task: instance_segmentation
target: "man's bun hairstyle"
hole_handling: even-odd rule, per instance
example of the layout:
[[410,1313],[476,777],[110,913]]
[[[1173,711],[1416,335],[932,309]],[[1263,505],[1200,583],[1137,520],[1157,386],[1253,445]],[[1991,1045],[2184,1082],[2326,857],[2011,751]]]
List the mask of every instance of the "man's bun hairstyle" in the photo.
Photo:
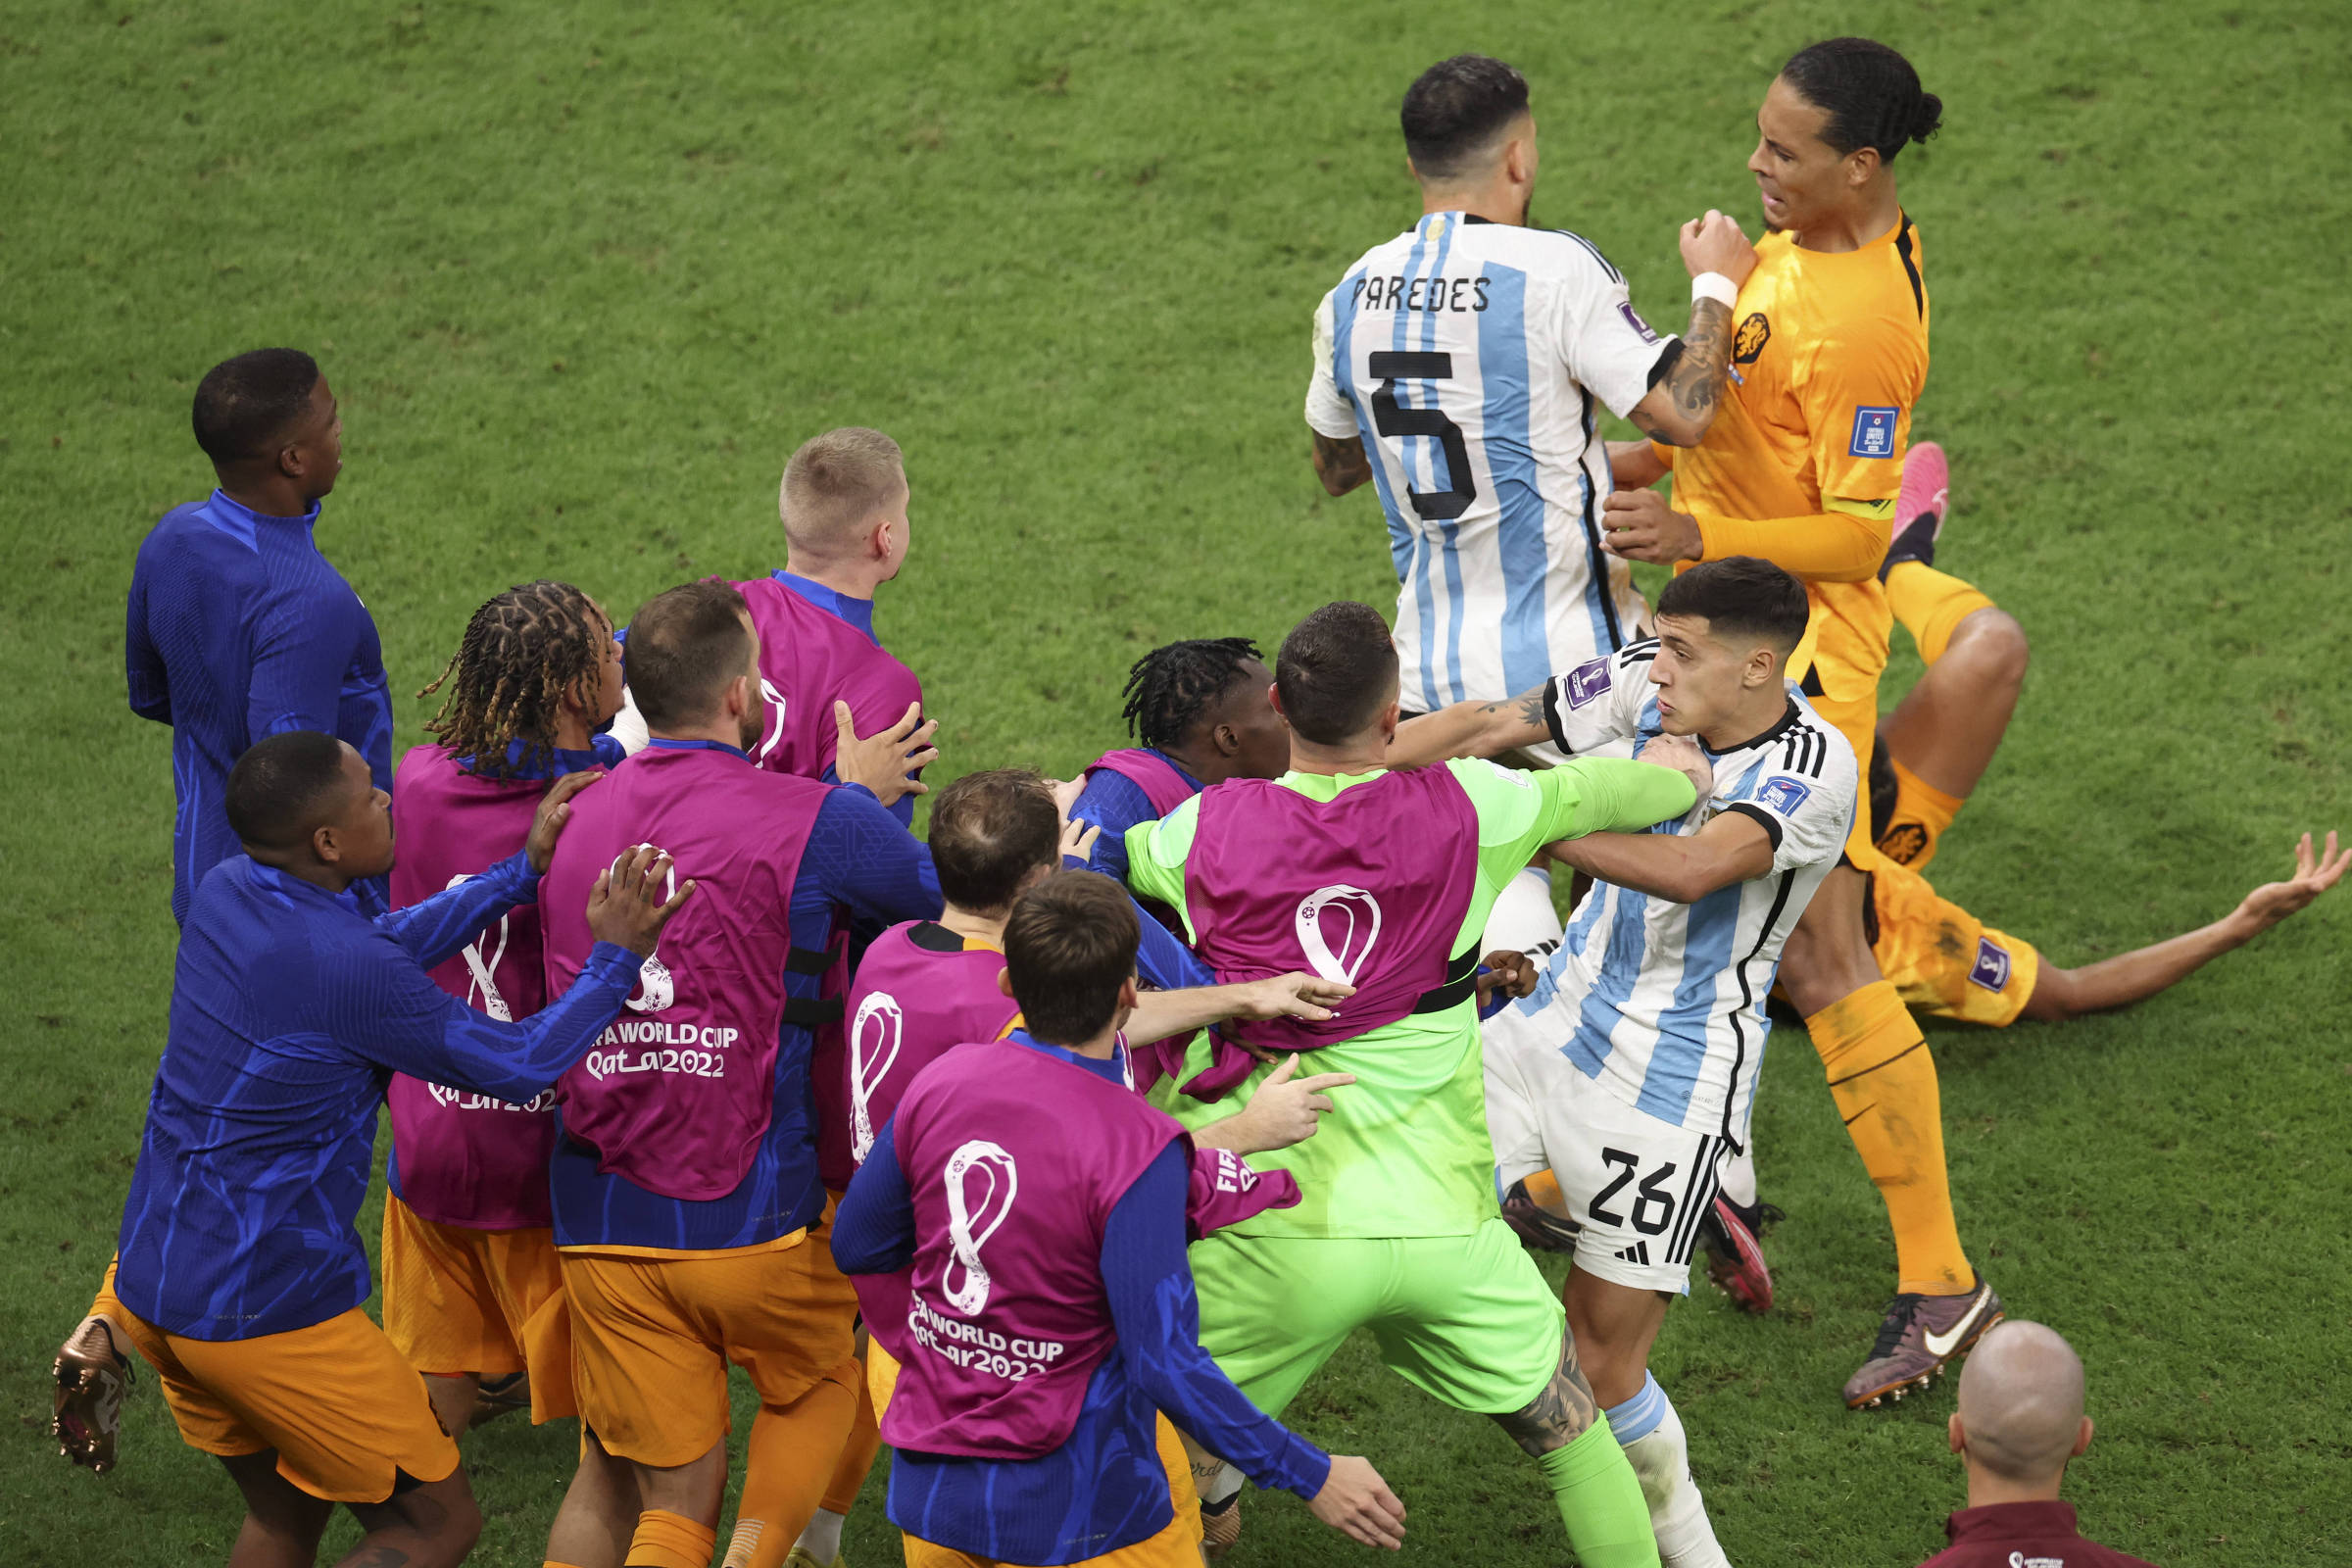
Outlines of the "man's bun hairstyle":
[[251,351],[215,366],[201,380],[193,400],[192,424],[196,442],[218,467],[271,457],[290,428],[308,412],[311,396],[321,372],[310,354],[284,347]]
[[1809,618],[1809,605],[1803,583],[1779,565],[1759,558],[1740,556],[1702,563],[1672,578],[1660,594],[1656,610],[1657,616],[1704,616],[1711,636],[1726,640],[1757,639],[1780,650],[1785,660],[1803,638]]
[[1806,101],[1829,114],[1822,137],[1842,155],[1870,146],[1884,164],[1891,164],[1905,145],[1924,141],[1940,127],[1942,104],[1938,96],[1924,91],[1917,72],[1903,55],[1883,43],[1860,37],[1838,37],[1810,45],[1791,56],[1779,74]]
[[344,784],[344,744],[334,736],[315,731],[285,731],[268,737],[248,749],[230,769],[223,806],[230,825],[243,845],[275,851],[289,850],[303,843],[331,814]]
[[1422,179],[1442,181],[1461,175],[1530,105],[1526,78],[1513,67],[1488,56],[1465,53],[1428,68],[1409,87],[1401,105],[1400,122],[1409,158]]

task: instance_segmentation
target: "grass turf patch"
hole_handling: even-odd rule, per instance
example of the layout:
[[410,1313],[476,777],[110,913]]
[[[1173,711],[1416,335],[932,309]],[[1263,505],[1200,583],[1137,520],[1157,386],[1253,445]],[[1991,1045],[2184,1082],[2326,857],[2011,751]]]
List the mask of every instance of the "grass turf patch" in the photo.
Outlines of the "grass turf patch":
[[[1311,307],[1349,260],[1413,217],[1393,112],[1414,72],[1461,48],[1502,53],[1531,75],[1544,141],[1536,218],[1591,236],[1625,270],[1653,320],[1680,318],[1673,225],[1713,204],[1756,226],[1744,160],[1755,100],[1781,58],[1810,38],[1859,25],[1912,54],[1949,127],[1898,165],[1935,302],[1935,365],[1916,427],[1952,450],[1958,510],[1942,558],[2024,620],[2037,658],[2012,737],[1935,866],[1939,888],[2063,963],[2086,961],[2217,916],[2345,803],[2343,418],[2341,243],[2352,17],[2333,6],[1896,5],[1866,16],[1791,2],[1694,10],[1370,5],[867,7],[27,4],[0,19],[0,115],[13,175],[0,228],[0,451],[12,569],[0,583],[9,897],[0,917],[17,1015],[0,1168],[0,1376],[20,1436],[0,1449],[1,1537],[28,1563],[222,1558],[237,1513],[217,1466],[178,1445],[150,1376],[129,1409],[124,1469],[102,1482],[66,1470],[45,1442],[47,1356],[86,1301],[117,1227],[171,980],[168,742],[122,707],[120,616],[133,550],[159,514],[210,485],[185,424],[195,378],[231,352],[281,342],[318,352],[345,406],[349,464],[318,531],[382,626],[405,746],[471,608],[510,581],[556,574],[625,610],[683,576],[781,565],[772,492],[790,447],[828,424],[878,423],[906,445],[915,498],[913,564],[881,601],[882,634],[924,677],[951,772],[1012,762],[1067,770],[1112,740],[1126,662],[1172,636],[1280,633],[1315,603],[1393,592],[1376,503],[1320,496],[1298,420]],[[2347,1355],[2345,911],[2328,903],[2149,1006],[2061,1028],[1935,1032],[1962,1234],[2017,1313],[2052,1322],[2084,1352],[2100,1437],[2069,1487],[2092,1535],[2169,1564],[2330,1562],[2351,1454],[2333,1405]],[[1784,1307],[1751,1322],[1702,1294],[1674,1311],[1656,1353],[1727,1549],[1740,1562],[1916,1561],[1961,1492],[1940,1432],[1950,1394],[1857,1417],[1837,1402],[1891,1283],[1886,1228],[1798,1035],[1785,1030],[1767,1061],[1757,1131]],[[1434,1408],[1350,1347],[1296,1411],[1311,1437],[1375,1458],[1412,1506],[1412,1559],[1550,1564],[1564,1548],[1534,1470],[1487,1424]],[[468,1440],[489,1565],[537,1562],[571,1441],[506,1422]],[[1354,1561],[1292,1501],[1248,1503],[1255,1562]],[[893,1561],[877,1473],[850,1534],[853,1562]]]

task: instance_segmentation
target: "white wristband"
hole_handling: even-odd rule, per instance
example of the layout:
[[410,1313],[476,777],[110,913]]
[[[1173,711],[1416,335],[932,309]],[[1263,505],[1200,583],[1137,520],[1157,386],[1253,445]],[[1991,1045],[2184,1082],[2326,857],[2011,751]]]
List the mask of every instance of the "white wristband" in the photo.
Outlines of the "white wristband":
[[1730,310],[1735,306],[1738,296],[1738,286],[1727,276],[1713,270],[1695,275],[1691,281],[1691,299],[1694,304],[1704,300],[1712,300]]

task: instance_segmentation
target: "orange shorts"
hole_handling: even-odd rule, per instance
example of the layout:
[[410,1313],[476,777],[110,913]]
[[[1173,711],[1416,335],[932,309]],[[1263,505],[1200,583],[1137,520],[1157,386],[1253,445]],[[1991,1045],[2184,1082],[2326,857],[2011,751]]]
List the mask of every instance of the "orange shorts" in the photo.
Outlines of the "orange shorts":
[[499,1377],[528,1371],[534,1424],[577,1414],[571,1382],[571,1335],[559,1259],[550,1228],[488,1232],[425,1221],[395,1197],[387,1195],[380,1260],[383,1329],[410,1363],[426,1375]]
[[1917,870],[1883,859],[1871,869],[1871,896],[1878,929],[1873,951],[1881,970],[1910,1007],[1928,1014],[2002,1028],[2016,1020],[2033,993],[2038,974],[2039,956],[2033,947],[1984,924],[1960,906],[1941,897]]
[[341,1503],[376,1503],[391,1497],[401,1474],[427,1483],[444,1480],[459,1467],[458,1447],[433,1415],[422,1380],[374,1321],[355,1307],[315,1326],[241,1341],[204,1342],[168,1334],[128,1311],[112,1293],[113,1269],[93,1307],[117,1323],[156,1373],[184,1443],[201,1451],[231,1458],[274,1449],[278,1474],[310,1495]]
[[[1200,1505],[1183,1441],[1165,1415],[1156,1417],[1157,1452],[1169,1476],[1173,1513],[1170,1523],[1154,1536],[1109,1553],[1082,1560],[1070,1568],[1198,1568],[1201,1561],[1202,1529]],[[902,1533],[906,1568],[1011,1568],[999,1560],[977,1557]],[[877,1410],[883,1401],[877,1390]]]
[[639,1463],[667,1468],[696,1460],[723,1438],[729,1429],[728,1363],[744,1368],[764,1405],[789,1406],[821,1381],[836,1381],[854,1393],[859,1372],[855,1355],[856,1296],[834,1263],[823,1231],[811,1229],[765,1248],[710,1254],[638,1255],[565,1249],[560,1254],[574,1342],[573,1378],[578,1413],[610,1452]]

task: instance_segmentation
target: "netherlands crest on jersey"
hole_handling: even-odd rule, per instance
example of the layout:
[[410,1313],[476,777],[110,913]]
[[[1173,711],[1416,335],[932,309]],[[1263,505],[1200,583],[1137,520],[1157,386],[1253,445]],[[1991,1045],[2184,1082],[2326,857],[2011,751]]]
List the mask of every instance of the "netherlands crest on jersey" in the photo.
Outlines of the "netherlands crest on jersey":
[[1795,779],[1786,776],[1774,776],[1758,789],[1754,798],[1758,804],[1783,815],[1792,815],[1809,797],[1809,787]]
[[1579,710],[1611,688],[1610,659],[1603,657],[1587,662],[1570,672],[1566,684],[1569,707]]
[[1865,458],[1888,458],[1893,455],[1897,420],[1900,411],[1891,407],[1861,406],[1856,409],[1849,451],[1849,456]]

